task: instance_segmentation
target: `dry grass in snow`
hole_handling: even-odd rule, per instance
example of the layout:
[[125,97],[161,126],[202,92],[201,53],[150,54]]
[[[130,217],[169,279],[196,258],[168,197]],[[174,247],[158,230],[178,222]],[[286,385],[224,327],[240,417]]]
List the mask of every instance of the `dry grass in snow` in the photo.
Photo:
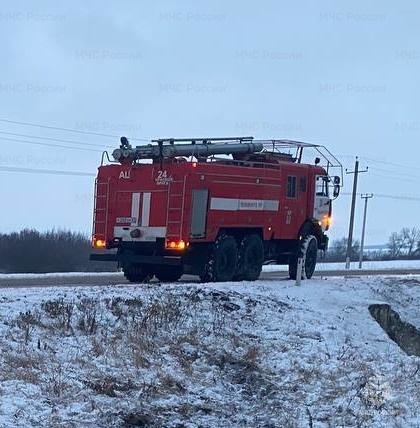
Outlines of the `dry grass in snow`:
[[[74,289],[62,288],[4,291],[0,300],[0,426],[100,427],[137,426],[164,427],[217,427],[221,426],[254,427],[327,427],[418,426],[420,422],[419,358],[406,356],[371,318],[367,308],[370,303],[389,299],[393,307],[416,324],[420,291],[419,283],[380,279],[342,280],[336,279],[307,281],[298,289],[290,282],[263,281],[225,284],[112,287]],[[400,295],[401,308],[394,297]]]

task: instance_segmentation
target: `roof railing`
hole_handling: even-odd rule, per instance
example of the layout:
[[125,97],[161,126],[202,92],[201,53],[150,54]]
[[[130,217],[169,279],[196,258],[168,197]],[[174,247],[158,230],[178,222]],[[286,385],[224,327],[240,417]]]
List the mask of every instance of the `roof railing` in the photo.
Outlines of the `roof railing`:
[[[304,154],[309,149],[313,150],[316,156],[314,160],[316,164],[324,167],[329,175],[332,176],[332,170],[337,171],[342,183],[343,177],[343,168],[340,162],[326,147],[322,145],[287,139],[264,139],[258,140],[251,136],[236,136],[234,137],[206,137],[184,138],[163,138],[151,140],[151,143],[157,143],[132,147],[124,136],[121,139],[121,146],[113,152],[114,159],[120,162],[136,162],[142,159],[158,159],[162,162],[166,158],[181,156],[198,156],[204,158],[222,154],[249,153],[261,154],[265,153],[276,153],[289,154],[294,158],[296,163],[302,163]],[[311,163],[312,160],[306,161],[307,156],[305,156],[305,163]]]

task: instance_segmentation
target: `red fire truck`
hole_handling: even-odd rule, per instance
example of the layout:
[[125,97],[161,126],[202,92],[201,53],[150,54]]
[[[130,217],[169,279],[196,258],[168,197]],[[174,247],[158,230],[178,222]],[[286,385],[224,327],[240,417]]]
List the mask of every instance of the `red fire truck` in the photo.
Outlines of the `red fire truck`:
[[[338,197],[342,179],[342,167],[338,160],[323,146],[287,140],[255,140],[251,137],[174,139],[152,140],[151,144],[132,147],[126,138],[122,136],[120,148],[113,151],[113,161],[104,153],[96,181],[93,233],[93,246],[97,251],[90,256],[92,260],[117,261],[130,282],[145,282],[155,275],[159,281],[176,281],[185,273],[199,276],[204,281],[257,280],[265,263],[288,264],[290,277],[296,278],[298,257],[303,259],[303,278],[310,278],[315,270],[318,250],[326,250],[328,243],[327,231],[331,223],[332,199]],[[309,160],[305,160],[309,148],[317,155]],[[340,175],[331,175],[337,167]],[[104,164],[105,154],[108,162]]]

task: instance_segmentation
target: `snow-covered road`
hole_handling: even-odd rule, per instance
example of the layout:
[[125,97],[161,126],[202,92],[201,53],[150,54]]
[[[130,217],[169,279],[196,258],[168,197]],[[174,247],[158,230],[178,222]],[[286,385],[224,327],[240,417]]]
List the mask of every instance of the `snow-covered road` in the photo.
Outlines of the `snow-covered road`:
[[[0,274],[0,288],[18,287],[22,288],[33,287],[41,287],[61,285],[62,286],[86,286],[117,285],[127,282],[121,272],[66,272],[64,273],[51,273],[39,274],[35,273],[15,274]],[[343,263],[318,263],[315,273],[315,277],[348,276],[361,276],[380,275],[397,276],[420,275],[420,260],[402,260],[404,261],[368,262],[364,263],[363,269],[358,269],[356,263],[351,263],[351,270],[345,270]],[[280,280],[287,279],[288,275],[287,266],[279,265],[264,265],[261,280]],[[198,282],[198,277],[184,275],[181,281],[188,282]]]
[[[0,273],[0,280],[9,279],[36,279],[76,277],[82,278],[100,276],[113,278],[117,274],[114,272],[58,272],[56,273],[47,273],[37,274],[39,273],[8,274]],[[420,260],[393,260],[389,261],[375,261],[363,262],[363,269],[360,271],[373,271],[410,269],[415,270],[420,269]],[[325,263],[319,260],[316,268],[316,272],[335,271],[345,271],[345,263]],[[263,266],[263,272],[286,272],[288,268],[286,265],[281,265],[272,264]],[[350,265],[350,270],[355,271],[359,271],[357,262],[352,262]],[[121,272],[119,275],[122,276]]]

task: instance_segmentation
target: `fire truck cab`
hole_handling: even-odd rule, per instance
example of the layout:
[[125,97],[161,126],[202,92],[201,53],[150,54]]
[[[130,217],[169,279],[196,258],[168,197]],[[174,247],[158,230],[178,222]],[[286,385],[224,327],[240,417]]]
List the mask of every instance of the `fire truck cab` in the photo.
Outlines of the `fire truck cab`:
[[[132,282],[144,282],[155,276],[161,281],[176,281],[185,273],[199,276],[204,281],[257,280],[265,263],[288,264],[290,278],[296,279],[298,257],[303,259],[303,278],[311,278],[315,269],[318,251],[327,249],[328,239],[326,232],[331,225],[332,200],[338,196],[342,180],[342,167],[336,158],[323,146],[287,140],[255,140],[250,137],[174,139],[153,140],[151,144],[132,147],[126,138],[122,137],[120,147],[113,152],[114,160],[100,166],[95,185],[95,201],[93,225],[93,247],[97,250],[90,257],[94,260],[117,260],[127,279]],[[305,160],[306,153],[309,149],[317,155],[310,160]],[[339,175],[331,175],[338,167]]]

